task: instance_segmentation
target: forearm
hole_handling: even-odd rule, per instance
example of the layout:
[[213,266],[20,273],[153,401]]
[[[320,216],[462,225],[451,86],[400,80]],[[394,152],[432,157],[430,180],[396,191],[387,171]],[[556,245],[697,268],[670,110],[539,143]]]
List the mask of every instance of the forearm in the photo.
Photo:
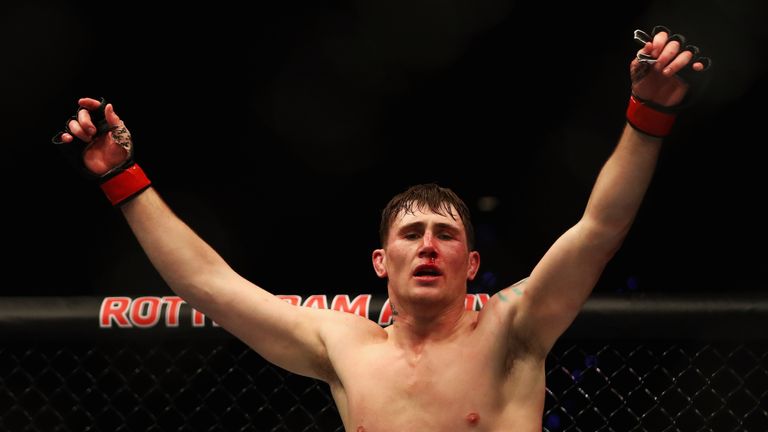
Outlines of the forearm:
[[531,333],[537,335],[537,339],[544,352],[548,352],[556,340],[574,320],[599,278],[605,266],[619,248],[633,221],[652,178],[661,146],[661,140],[644,135],[627,125],[613,153],[603,166],[594,186],[583,217],[576,225],[561,235],[535,267],[523,286],[519,287],[522,305],[514,328],[529,328]]
[[627,125],[613,153],[601,170],[590,196],[583,219],[601,231],[617,237],[621,240],[629,229],[635,217],[650,183],[655,169],[661,147],[661,140],[641,133]]
[[184,299],[194,305],[207,303],[214,297],[210,291],[212,287],[210,281],[221,278],[228,273],[234,273],[224,260],[190,228],[173,213],[152,187],[121,207],[123,214],[147,256],[169,286]]

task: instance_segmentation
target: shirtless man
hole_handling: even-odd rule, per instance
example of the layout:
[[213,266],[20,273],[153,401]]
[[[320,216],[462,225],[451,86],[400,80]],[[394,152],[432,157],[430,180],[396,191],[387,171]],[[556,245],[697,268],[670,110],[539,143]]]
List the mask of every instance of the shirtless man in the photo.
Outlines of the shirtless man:
[[[620,246],[633,221],[652,176],[664,135],[668,134],[675,116],[659,108],[680,105],[689,87],[675,75],[685,66],[697,73],[706,67],[694,46],[686,51],[682,38],[658,27],[630,65],[633,96],[627,114],[628,122],[614,152],[601,170],[581,219],[555,242],[527,278],[495,294],[480,313],[463,308],[468,283],[478,272],[481,257],[473,248],[473,235],[467,207],[452,191],[433,185],[417,186],[392,199],[382,214],[381,247],[371,254],[375,274],[388,280],[388,293],[394,313],[394,323],[385,329],[357,315],[292,306],[239,276],[202,240],[167,207],[132,159],[130,135],[111,105],[87,97],[78,101],[82,109],[55,140],[64,150],[76,149],[79,162],[98,179],[111,201],[121,209],[142,247],[171,289],[278,367],[328,383],[347,432],[494,431],[541,432],[545,393],[545,359],[554,342],[575,319],[606,265]],[[109,132],[97,133],[98,125],[108,123]]]

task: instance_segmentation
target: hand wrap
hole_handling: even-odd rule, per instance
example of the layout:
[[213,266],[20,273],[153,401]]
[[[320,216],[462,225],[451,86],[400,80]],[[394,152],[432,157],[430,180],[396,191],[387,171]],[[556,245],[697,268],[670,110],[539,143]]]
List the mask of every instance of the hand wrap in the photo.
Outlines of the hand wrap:
[[[632,127],[648,135],[662,138],[669,134],[676,118],[677,112],[693,104],[695,97],[701,94],[703,88],[707,84],[710,74],[704,72],[709,70],[712,64],[711,59],[700,55],[701,51],[699,47],[691,44],[687,44],[685,36],[672,33],[666,26],[655,26],[650,35],[639,29],[634,31],[634,39],[642,45],[652,41],[656,34],[664,31],[669,35],[667,43],[677,41],[681,47],[681,51],[691,51],[693,56],[689,64],[677,73],[676,77],[686,83],[689,87],[685,97],[680,104],[668,107],[641,98],[636,95],[631,95],[626,114],[628,122]],[[637,61],[648,69],[658,60],[647,54],[637,53]],[[692,66],[697,62],[702,63],[704,67],[702,71],[695,71]]]
[[[133,146],[130,133],[121,121],[119,125],[110,127],[105,116],[106,101],[102,97],[100,106],[89,112],[92,121],[97,130],[91,142],[86,142],[76,137],[69,128],[69,123],[73,120],[77,121],[77,113],[67,120],[64,131],[58,133],[53,137],[52,142],[78,171],[87,178],[98,182],[102,190],[113,205],[117,206],[136,196],[148,188],[152,184],[142,170],[135,162],[133,158]],[[102,174],[97,174],[87,168],[84,159],[87,150],[93,145],[96,140],[106,134],[110,134],[107,140],[111,138],[114,144],[108,142],[104,145],[119,145],[125,152],[125,157],[122,162],[111,168]],[[72,141],[68,143],[64,142],[61,137],[63,133],[67,133],[73,137]]]

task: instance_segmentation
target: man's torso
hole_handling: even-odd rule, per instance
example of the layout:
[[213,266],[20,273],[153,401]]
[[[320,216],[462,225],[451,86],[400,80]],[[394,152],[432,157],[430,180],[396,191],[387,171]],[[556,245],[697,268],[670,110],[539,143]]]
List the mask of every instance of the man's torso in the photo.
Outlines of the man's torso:
[[328,343],[329,356],[337,379],[329,384],[347,430],[356,432],[456,431],[540,431],[545,389],[544,357],[532,355],[515,343],[504,323],[495,316],[472,315],[463,327],[448,339],[426,345],[418,352],[409,352],[396,347],[387,331],[369,322],[355,321],[350,330],[341,332]]

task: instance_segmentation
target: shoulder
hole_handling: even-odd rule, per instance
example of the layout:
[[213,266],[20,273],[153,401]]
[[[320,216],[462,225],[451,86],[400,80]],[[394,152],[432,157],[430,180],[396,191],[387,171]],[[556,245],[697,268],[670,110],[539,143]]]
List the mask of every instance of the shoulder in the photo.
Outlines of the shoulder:
[[526,303],[529,296],[526,291],[526,285],[529,278],[524,278],[505,288],[493,295],[488,300],[481,311],[478,320],[477,331],[483,332],[491,334],[493,338],[502,338],[502,340],[510,340],[516,338],[516,333],[521,330],[516,327],[515,323],[519,321],[520,316],[525,314]]
[[374,342],[386,340],[387,336],[385,331],[382,327],[370,320],[359,315],[351,313],[332,310],[322,310],[319,317],[322,336],[326,343],[343,342]]
[[342,378],[349,370],[359,366],[361,358],[365,358],[365,352],[369,352],[370,348],[377,345],[384,345],[388,338],[386,331],[379,325],[368,319],[355,314],[330,310],[322,310],[322,322],[320,332],[331,367],[326,382],[333,384],[340,384]]
[[489,321],[492,323],[509,323],[509,320],[513,319],[515,314],[520,307],[524,297],[528,278],[526,277],[491,296],[481,311],[480,316],[480,321]]

